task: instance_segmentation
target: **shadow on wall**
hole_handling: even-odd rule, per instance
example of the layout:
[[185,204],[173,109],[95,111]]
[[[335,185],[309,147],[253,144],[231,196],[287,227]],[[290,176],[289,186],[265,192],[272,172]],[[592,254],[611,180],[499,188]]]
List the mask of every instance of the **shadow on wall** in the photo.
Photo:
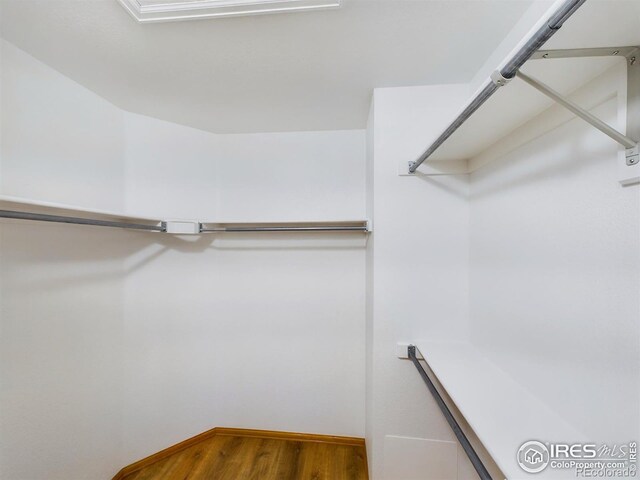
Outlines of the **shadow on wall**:
[[[462,200],[467,200],[469,196],[468,191],[467,183],[460,185],[464,188],[457,189],[451,186],[444,183],[438,181],[437,177],[431,176],[423,175],[418,172],[415,177],[426,183],[440,189],[457,197]],[[458,174],[454,176],[462,176],[463,178],[467,176],[467,174]],[[446,175],[450,177],[455,175]]]
[[[616,147],[615,143],[603,143],[595,145],[587,143],[588,135],[575,135],[557,132],[552,135],[559,135],[564,139],[561,144],[555,143],[553,147],[549,147],[543,162],[531,162],[529,158],[540,154],[539,136],[518,148],[518,156],[511,151],[470,173],[473,187],[469,194],[465,188],[459,190],[438,180],[438,176],[426,175],[417,172],[415,177],[456,197],[471,201],[485,197],[501,194],[510,190],[517,190],[530,185],[543,183],[550,180],[559,181],[568,181],[581,175],[583,171],[604,161],[608,162],[612,152]],[[584,127],[579,119],[575,119],[564,126],[564,129],[575,129]],[[501,175],[509,179],[501,182]],[[611,168],[615,172],[615,162]],[[457,175],[445,175],[449,177]]]
[[[614,143],[610,148],[602,143],[596,150],[574,135],[566,135],[563,144],[549,149],[544,163],[537,163],[529,161],[532,155],[539,155],[540,145],[535,139],[520,149],[519,156],[509,153],[489,164],[472,173],[473,179],[480,179],[488,175],[492,175],[492,180],[483,185],[476,181],[470,195],[471,201],[485,197],[501,194],[509,190],[514,190],[531,185],[545,182],[550,180],[559,181],[568,181],[580,175],[583,170],[604,161],[609,161],[611,149],[616,147]],[[500,181],[500,173],[508,175],[508,180]],[[612,170],[615,171],[616,164],[612,164]]]
[[197,254],[208,250],[241,251],[279,251],[294,250],[315,251],[342,250],[354,250],[366,248],[368,235],[360,233],[282,233],[278,232],[272,233],[253,232],[249,233],[210,233],[199,235],[166,235],[143,232],[133,238],[138,232],[126,232],[132,236],[129,240],[138,247],[133,251],[142,250],[153,245],[156,249],[150,257],[131,266],[128,270],[136,269],[151,261],[165,251],[171,250],[186,254]]
[[[124,259],[132,252],[118,232],[61,225],[45,225],[26,222],[4,221],[0,225],[1,257],[0,277],[2,298],[0,305],[2,332],[0,339],[1,376],[0,402],[3,414],[0,437],[7,440],[0,450],[0,463],[3,467],[3,478],[46,478],[52,480],[70,478],[70,472],[81,472],[88,478],[108,478],[121,460],[122,410],[121,405],[123,316],[122,285]],[[39,462],[33,462],[32,451],[38,451]]]
[[[74,271],[71,275],[59,275],[49,278],[38,275],[18,275],[16,287],[27,282],[30,288],[65,289],[77,284],[103,281],[118,278],[124,273],[131,273],[151,263],[170,250],[188,255],[201,253],[208,250],[243,251],[273,251],[300,250],[311,251],[354,250],[366,248],[368,235],[360,233],[229,233],[188,236],[170,235],[146,232],[135,232],[101,227],[47,224],[7,220],[0,221],[7,238],[4,243],[14,260],[33,265],[43,264],[60,266],[58,273]],[[84,268],[76,270],[67,267],[74,263],[89,265],[98,261],[104,267],[109,260],[124,260],[135,258],[122,271],[105,268],[83,274]],[[69,248],[69,237],[73,237],[73,248]],[[135,255],[145,250],[147,255]]]

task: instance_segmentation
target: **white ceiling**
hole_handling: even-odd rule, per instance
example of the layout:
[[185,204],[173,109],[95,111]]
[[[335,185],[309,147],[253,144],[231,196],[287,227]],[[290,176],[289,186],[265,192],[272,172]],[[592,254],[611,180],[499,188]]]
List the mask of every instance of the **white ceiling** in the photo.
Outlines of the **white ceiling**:
[[125,110],[127,110],[219,133],[340,129],[356,129],[365,127],[372,88],[377,87],[468,82],[530,4],[532,0],[345,0],[342,8],[332,10],[139,25],[116,0],[2,0],[2,37]]

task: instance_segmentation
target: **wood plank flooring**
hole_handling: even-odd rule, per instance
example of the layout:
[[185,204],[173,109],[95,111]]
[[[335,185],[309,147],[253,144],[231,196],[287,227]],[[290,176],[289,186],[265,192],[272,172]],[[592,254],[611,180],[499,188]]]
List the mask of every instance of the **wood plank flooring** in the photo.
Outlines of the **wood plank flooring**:
[[265,438],[228,434],[217,434],[196,444],[171,455],[139,470],[123,476],[122,480],[149,480],[153,479],[176,480],[368,480],[365,446],[281,438]]

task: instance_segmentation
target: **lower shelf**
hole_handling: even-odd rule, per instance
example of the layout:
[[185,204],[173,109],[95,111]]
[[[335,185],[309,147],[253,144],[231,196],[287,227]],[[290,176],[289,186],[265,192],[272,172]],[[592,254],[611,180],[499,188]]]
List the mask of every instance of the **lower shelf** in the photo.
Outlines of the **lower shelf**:
[[[501,369],[484,356],[482,352],[469,343],[439,342],[416,342],[417,348],[458,412],[463,416],[464,423],[468,424],[484,448],[507,478],[522,478],[526,475],[517,462],[517,453],[521,445],[530,440],[576,442],[586,440],[583,433],[578,431],[525,387],[527,379],[522,379],[522,384]],[[553,476],[554,472],[549,470],[537,474],[538,478]]]

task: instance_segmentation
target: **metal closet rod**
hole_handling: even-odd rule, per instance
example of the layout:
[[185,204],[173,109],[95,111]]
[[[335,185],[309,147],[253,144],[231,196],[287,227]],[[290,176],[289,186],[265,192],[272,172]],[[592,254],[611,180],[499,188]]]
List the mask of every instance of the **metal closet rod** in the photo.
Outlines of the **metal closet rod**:
[[416,348],[413,344],[408,347],[408,355],[425,383],[450,427],[464,450],[481,480],[493,480],[482,461],[453,415],[431,379],[420,363],[416,353]]
[[367,226],[330,226],[277,226],[255,227],[216,227],[208,228],[202,227],[200,231],[202,233],[231,233],[254,232],[337,232],[341,231],[360,232],[367,232],[368,230]]
[[[167,233],[167,222],[159,221],[157,225],[151,225],[76,217],[5,210],[0,210],[0,218],[59,223],[85,225],[140,230]],[[292,225],[280,226],[255,226],[237,227],[231,226],[206,228],[205,224],[199,224],[199,233],[229,233],[254,232],[368,232],[367,224],[361,225],[321,225],[317,226],[309,225],[308,221],[301,226]]]
[[131,223],[112,221],[65,216],[24,212],[4,210],[0,210],[0,218],[50,222],[72,224],[98,226],[149,231],[166,232],[166,227],[165,222],[159,222],[159,225],[150,225]]
[[488,83],[474,98],[469,104],[445,130],[424,152],[417,160],[409,164],[409,172],[414,173],[419,166],[428,158],[481,106],[492,96],[499,87],[504,85],[515,76],[519,68],[557,32],[565,21],[587,0],[565,0],[561,7],[548,19],[506,63],[503,67],[491,76]]

